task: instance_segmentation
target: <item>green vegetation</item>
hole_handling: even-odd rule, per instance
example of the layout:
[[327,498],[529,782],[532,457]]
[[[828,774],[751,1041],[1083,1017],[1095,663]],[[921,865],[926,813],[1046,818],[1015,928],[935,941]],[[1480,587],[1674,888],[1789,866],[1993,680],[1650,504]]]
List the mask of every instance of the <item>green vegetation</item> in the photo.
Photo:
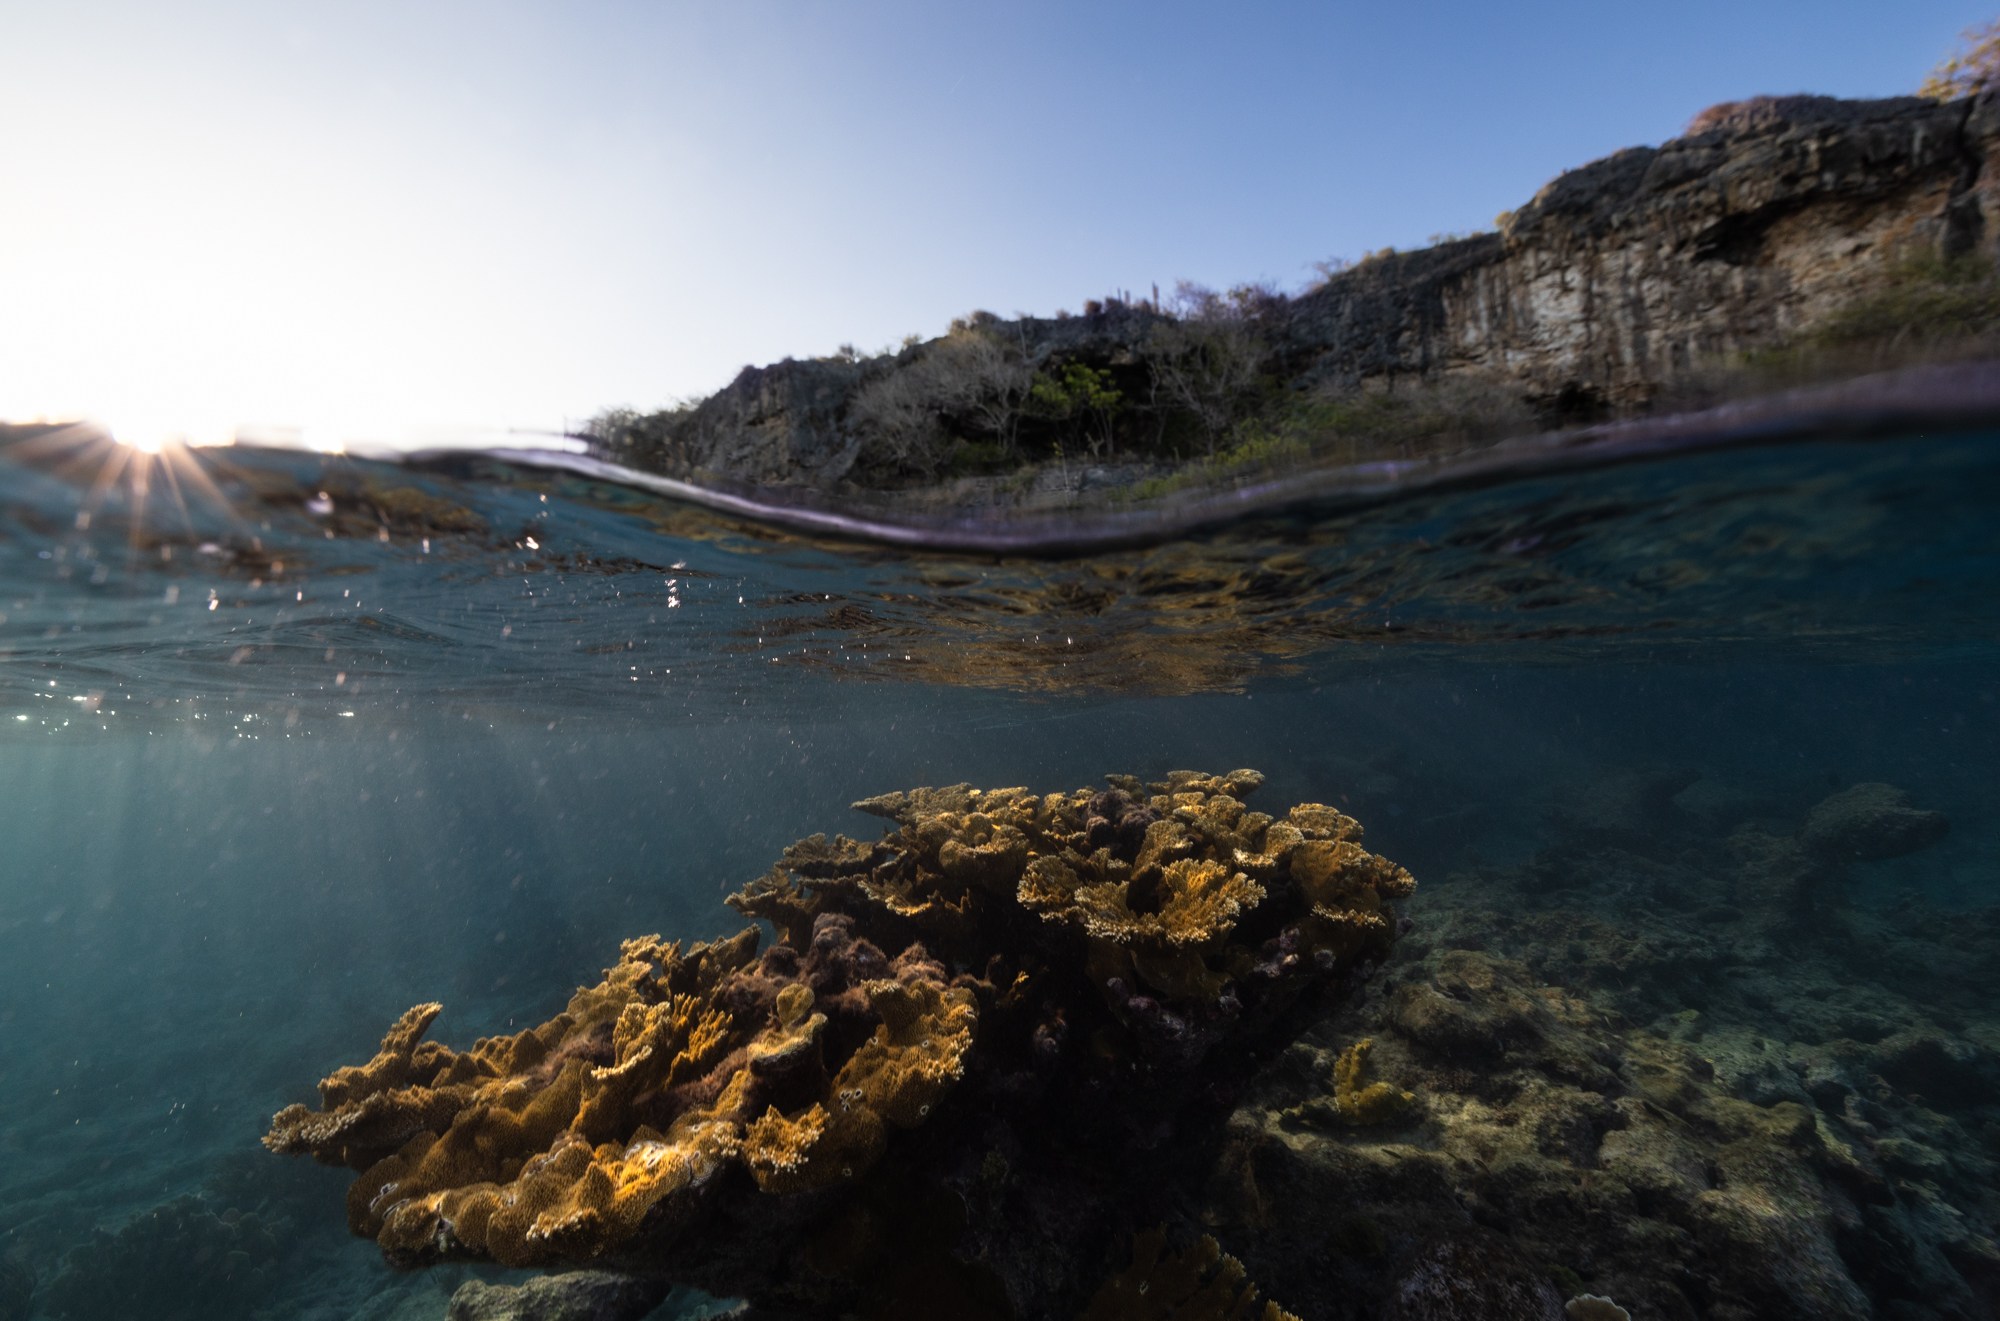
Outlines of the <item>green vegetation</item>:
[[[1115,440],[1115,421],[1124,401],[1123,392],[1113,386],[1110,370],[1091,367],[1073,360],[1063,365],[1059,373],[1045,370],[1037,374],[1030,388],[1028,401],[1037,416],[1058,427],[1075,430],[1093,456],[1111,454]],[[1055,443],[1059,454],[1066,452],[1060,435]]]
[[1286,467],[1295,466],[1311,457],[1311,447],[1298,436],[1265,431],[1253,434],[1223,451],[1185,464],[1169,474],[1147,478],[1131,487],[1127,498],[1138,501],[1159,499],[1193,490],[1212,489],[1242,484]]
[[[1142,499],[1249,480],[1307,462],[1346,463],[1453,451],[1533,429],[1537,418],[1519,398],[1497,383],[1454,376],[1369,383],[1301,381],[1283,346],[1289,298],[1266,285],[1243,285],[1221,293],[1183,282],[1168,302],[1090,301],[1082,318],[1006,321],[982,311],[957,319],[943,337],[866,357],[846,345],[828,358],[761,369],[794,399],[817,400],[824,413],[808,420],[854,450],[846,480],[874,489],[896,489],[967,477],[1008,476],[1025,490],[1038,464],[1117,463],[1131,467],[1123,497]],[[734,390],[715,401],[688,400],[655,414],[608,409],[580,429],[593,451],[626,465],[699,479],[713,439],[756,424],[729,403]]]
[[1307,464],[1344,465],[1383,460],[1412,460],[1461,452],[1535,429],[1536,413],[1502,382],[1462,375],[1402,382],[1395,388],[1325,388],[1293,393],[1236,426],[1234,443],[1213,453],[1184,463],[1171,473],[1149,478],[1131,487],[1129,499],[1157,499],[1189,491],[1238,485]]
[[1883,350],[1932,349],[1967,340],[1989,338],[2000,331],[2000,273],[1991,257],[1974,252],[1948,257],[1925,252],[1905,259],[1890,267],[1882,285],[1845,306],[1814,327],[1807,338],[1813,346],[1835,348],[1866,346]]
[[1973,252],[1950,257],[1920,251],[1892,264],[1864,291],[1784,343],[1744,354],[1724,377],[1723,396],[1822,381],[1846,375],[2000,352],[2000,273],[1991,257]]

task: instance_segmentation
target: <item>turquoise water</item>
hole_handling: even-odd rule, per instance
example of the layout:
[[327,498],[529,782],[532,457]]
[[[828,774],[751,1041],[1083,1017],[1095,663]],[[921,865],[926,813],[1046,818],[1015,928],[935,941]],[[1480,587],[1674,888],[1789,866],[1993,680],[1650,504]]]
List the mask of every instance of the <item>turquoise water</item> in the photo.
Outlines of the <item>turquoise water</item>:
[[[1724,450],[1374,502],[1263,513],[1164,543],[1068,557],[890,549],[799,534],[592,478],[476,456],[406,466],[274,452],[224,452],[138,493],[99,453],[24,441],[0,453],[0,1043],[0,1316],[109,1316],[142,1289],[156,1316],[438,1317],[461,1280],[524,1278],[486,1265],[397,1272],[342,1222],[347,1173],[268,1155],[257,1141],[270,1117],[339,1064],[360,1061],[408,1005],[443,1001],[436,1037],[458,1043],[543,1022],[641,932],[708,940],[740,925],[722,901],[806,834],[875,829],[849,802],[916,784],[1091,786],[1107,773],[1258,767],[1269,805],[1324,800],[1366,823],[1368,845],[1418,876],[1406,951],[1371,1004],[1434,976],[1447,947],[1480,950],[1709,1061],[1708,1085],[1749,1106],[1794,1105],[1870,1174],[1841,1176],[1815,1147],[1825,1242],[1793,1315],[1993,1316],[2000,1274],[1986,1171],[2000,1156],[2000,989],[1987,971],[2000,874],[1990,799],[2000,776],[2000,435],[1962,434]],[[1951,823],[1920,850],[1843,865],[1808,927],[1758,925],[1744,891],[1677,902],[1747,825],[1790,839],[1829,794],[1877,782]],[[1202,1216],[1199,1172],[1170,1220],[1212,1229],[1277,1299],[1305,1315],[1385,1315],[1437,1245],[1382,1211],[1335,1267],[1295,1241],[1230,1204]],[[1595,954],[1557,952],[1520,906],[1546,903],[1613,931],[1697,927],[1730,953],[1651,963],[1618,986]],[[1687,1315],[1789,1314],[1730,1280],[1654,1279],[1610,1246],[1557,1284],[1679,1300]],[[1872,1056],[1817,1093],[1809,1055],[1932,1030],[1950,1063],[1914,1080]],[[1450,1149],[1444,1056],[1412,1027],[1409,1078],[1430,1077],[1431,1117],[1393,1141]],[[1828,1028],[1799,1007],[1835,983],[1884,987],[1881,1029]],[[1777,964],[1831,968],[1795,995],[1744,989]],[[1299,1100],[1283,1077],[1247,1085],[1237,1116]],[[1495,1193],[1467,1223],[1500,1240],[1517,1231]],[[1769,1077],[1737,1059],[1750,1029],[1782,1058]],[[1390,1136],[1340,1132],[1311,1139],[1374,1151]],[[1665,1192],[1630,1213],[1681,1224]],[[1695,1259],[1728,1254],[1684,1225]],[[1588,1143],[1579,1170],[1623,1168]],[[1345,1280],[1340,1303],[1308,1277]]]

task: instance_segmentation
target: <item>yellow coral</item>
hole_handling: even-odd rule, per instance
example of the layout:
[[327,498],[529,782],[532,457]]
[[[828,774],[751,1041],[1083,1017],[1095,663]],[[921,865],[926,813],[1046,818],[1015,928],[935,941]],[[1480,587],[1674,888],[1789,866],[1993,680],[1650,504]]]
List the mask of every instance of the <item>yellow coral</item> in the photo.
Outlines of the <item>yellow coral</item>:
[[865,992],[882,1021],[873,1038],[855,1051],[834,1081],[837,1096],[851,1088],[860,1090],[866,1109],[906,1129],[923,1123],[933,1107],[963,1074],[979,1016],[972,992],[961,988],[942,988],[927,982],[906,983],[885,980],[867,983]]
[[1405,869],[1362,848],[1353,838],[1313,838],[1303,839],[1288,852],[1289,872],[1311,910],[1307,929],[1314,948],[1329,950],[1339,957],[1380,957],[1386,954],[1393,935],[1393,903],[1407,897],[1414,889],[1414,881]]
[[[1158,1069],[1188,1071],[1239,1022],[1270,1025],[1305,987],[1386,952],[1394,934],[1392,904],[1411,888],[1409,873],[1359,847],[1360,826],[1334,809],[1307,803],[1278,819],[1243,802],[1263,777],[1241,770],[1221,777],[1180,771],[1157,783],[1112,776],[1110,790],[1044,794],[957,786],[899,792],[856,804],[895,823],[872,845],[818,835],[791,847],[771,872],[729,902],[779,928],[778,944],[761,955],[759,929],[692,946],[648,936],[624,942],[618,961],[545,1024],[459,1052],[422,1039],[440,1009],[420,1004],[397,1020],[367,1064],[338,1070],[321,1085],[321,1108],[289,1107],[275,1118],[266,1144],[362,1170],[348,1199],[349,1223],[401,1264],[466,1254],[527,1267],[661,1246],[686,1227],[709,1223],[709,1198],[809,1193],[864,1180],[904,1130],[926,1124],[965,1082],[984,1031],[1010,1032],[1005,1069],[1095,1070],[1082,1095],[1109,1095]],[[1383,1084],[1359,1085],[1365,1041],[1343,1057],[1336,1103],[1373,1123],[1411,1100]],[[1191,1257],[1206,1297],[1239,1299],[1220,1253]],[[998,1114],[999,1094],[984,1091],[973,1113]]]
[[1374,1040],[1365,1038],[1352,1043],[1337,1059],[1334,1071],[1334,1106],[1341,1119],[1352,1126],[1363,1127],[1394,1123],[1406,1117],[1414,1107],[1416,1099],[1413,1093],[1401,1090],[1381,1081],[1365,1084],[1361,1081]]
[[[512,1266],[594,1257],[677,1213],[670,1203],[704,1184],[724,1165],[740,1160],[769,1191],[794,1191],[858,1176],[881,1154],[889,1126],[915,1126],[959,1077],[978,1022],[971,993],[881,978],[858,988],[881,1022],[831,1079],[820,1056],[827,1020],[808,985],[795,981],[776,990],[767,1019],[748,1022],[726,1005],[745,1002],[755,930],[749,936],[682,949],[654,938],[628,942],[601,984],[579,990],[564,1013],[531,1034],[482,1042],[467,1055],[418,1043],[438,1006],[419,1006],[400,1018],[368,1065],[340,1070],[323,1084],[324,1112],[293,1106],[276,1117],[267,1144],[278,1150],[307,1151],[363,1168],[349,1198],[349,1222],[400,1261],[468,1251]],[[772,1105],[756,1117],[751,1099],[775,1077],[824,1094],[789,1117]],[[735,1070],[714,1086],[703,1080],[733,1060]]]
[[767,1193],[788,1193],[804,1191],[855,1173],[854,1161],[860,1161],[864,1170],[884,1147],[879,1122],[851,1119],[837,1126],[826,1105],[816,1102],[789,1118],[774,1107],[747,1127],[744,1137],[744,1158],[759,1187]]

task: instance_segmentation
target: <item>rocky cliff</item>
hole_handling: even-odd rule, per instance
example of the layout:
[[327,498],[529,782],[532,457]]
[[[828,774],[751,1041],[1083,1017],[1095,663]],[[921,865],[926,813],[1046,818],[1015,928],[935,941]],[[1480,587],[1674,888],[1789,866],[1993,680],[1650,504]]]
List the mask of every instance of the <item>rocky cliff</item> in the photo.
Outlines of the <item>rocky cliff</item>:
[[[1749,353],[1787,344],[1892,283],[1911,260],[1975,256],[1988,266],[2000,251],[2000,95],[1945,102],[1914,98],[1859,101],[1803,96],[1758,99],[1705,111],[1690,134],[1657,147],[1631,148],[1559,176],[1492,232],[1414,252],[1373,256],[1304,293],[1219,305],[1233,335],[1192,344],[1172,328],[1189,325],[1150,303],[1091,305],[1084,316],[1003,321],[980,313],[953,331],[1004,346],[1009,359],[948,380],[939,365],[950,337],[881,357],[791,361],[745,371],[699,406],[599,428],[600,448],[625,461],[687,475],[818,486],[883,476],[879,423],[884,382],[899,377],[904,410],[929,436],[902,436],[900,455],[934,441],[932,455],[1000,450],[1009,461],[1068,449],[1045,409],[1038,423],[1028,385],[1080,362],[1121,393],[1123,417],[1099,426],[1103,451],[1171,459],[1218,449],[1208,405],[1258,420],[1263,437],[1327,424],[1297,404],[1462,379],[1479,384],[1489,413],[1551,425],[1636,415],[1675,403],[1679,389],[1729,370]],[[1253,353],[1258,386],[1226,396],[1216,355]],[[1019,393],[1019,418],[998,424],[992,391]],[[1166,352],[1178,353],[1181,395],[1163,388]],[[1191,363],[1210,376],[1186,386]]]
[[1314,370],[1361,377],[1472,371],[1502,377],[1530,398],[1631,411],[1695,371],[1786,340],[1865,292],[1900,258],[1923,252],[1993,252],[2000,233],[2000,99],[1990,96],[1942,104],[1916,97],[1862,102],[1794,96],[1744,103],[1715,127],[1653,148],[1631,148],[1560,176],[1503,221],[1501,232],[1367,263],[1294,300],[1288,325],[1295,352],[1314,360]]

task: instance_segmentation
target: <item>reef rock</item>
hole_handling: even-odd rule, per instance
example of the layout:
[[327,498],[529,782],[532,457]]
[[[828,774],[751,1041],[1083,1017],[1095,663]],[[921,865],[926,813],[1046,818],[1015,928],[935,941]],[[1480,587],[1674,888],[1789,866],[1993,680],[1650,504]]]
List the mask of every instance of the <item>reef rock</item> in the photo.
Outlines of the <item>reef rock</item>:
[[1505,1245],[1477,1235],[1463,1234],[1429,1242],[1412,1254],[1382,1313],[1385,1321],[1445,1321],[1449,1319],[1488,1321],[1562,1321],[1563,1304],[1553,1284],[1510,1253]]
[[146,1316],[164,1321],[202,1321],[220,1315],[250,1315],[278,1286],[281,1261],[290,1244],[290,1222],[232,1208],[219,1211],[201,1196],[186,1195],[142,1213],[113,1232],[99,1230],[67,1254],[62,1268],[35,1301],[43,1313],[56,1318],[92,1318],[127,1315],[136,1299],[144,1299]]
[[[1706,817],[1706,838],[1680,823],[1653,839],[1635,831],[1614,848],[1585,824],[1523,866],[1480,868],[1429,887],[1420,923],[1384,971],[1388,994],[1341,1005],[1258,1077],[1231,1120],[1202,1198],[1206,1227],[1240,1253],[1250,1275],[1313,1321],[1362,1321],[1387,1315],[1562,1316],[1558,1299],[1612,1298],[1633,1316],[1753,1321],[1886,1317],[1974,1321],[2000,1314],[2000,1040],[1992,968],[2000,959],[2000,908],[1941,913],[1914,899],[1884,910],[1843,904],[1842,860],[1806,847],[1809,825],[1769,819]],[[1369,1067],[1421,1100],[1420,1111],[1395,1128],[1322,1122],[1357,1075],[1340,1067],[1358,1040],[1373,1040]],[[1847,793],[1813,811],[1817,821],[1882,818],[1856,801],[1908,811],[1900,793]],[[1813,922],[1773,924],[1774,913],[1800,909],[1799,887],[1810,887]],[[1507,1263],[1511,1284],[1488,1275],[1494,1261]]]
[[25,1321],[30,1313],[30,1305],[35,1286],[34,1274],[22,1262],[10,1260],[0,1260],[0,1321]]
[[1825,799],[1810,811],[1799,836],[1804,846],[1815,854],[1839,860],[1879,860],[1901,856],[1928,847],[1949,831],[1949,820],[1940,812],[1914,809],[1905,791],[1882,783],[1861,783]]
[[459,1287],[452,1296],[447,1315],[448,1321],[637,1321],[653,1312],[672,1291],[672,1286],[662,1281],[620,1272],[585,1270],[537,1278],[518,1285],[494,1285],[472,1279]]
[[1277,816],[1247,806],[1260,774],[1177,772],[1152,785],[1118,775],[1107,789],[1045,794],[962,785],[879,796],[856,805],[893,823],[873,844],[816,836],[792,846],[770,873],[728,901],[778,931],[767,949],[758,928],[692,947],[650,936],[625,942],[619,962],[545,1025],[457,1050],[422,1039],[440,1007],[419,1005],[393,1024],[372,1059],[324,1079],[318,1109],[295,1104],[275,1116],[265,1145],[359,1170],[347,1201],[349,1225],[400,1265],[479,1257],[514,1266],[608,1263],[775,1309],[833,1310],[922,1293],[967,1315],[1069,1316],[1149,1216],[1161,1152],[1198,1144],[1216,1128],[1253,1055],[1287,1040],[1307,1013],[1338,1001],[1391,950],[1410,874],[1361,848],[1359,823],[1327,806],[1302,803]]

